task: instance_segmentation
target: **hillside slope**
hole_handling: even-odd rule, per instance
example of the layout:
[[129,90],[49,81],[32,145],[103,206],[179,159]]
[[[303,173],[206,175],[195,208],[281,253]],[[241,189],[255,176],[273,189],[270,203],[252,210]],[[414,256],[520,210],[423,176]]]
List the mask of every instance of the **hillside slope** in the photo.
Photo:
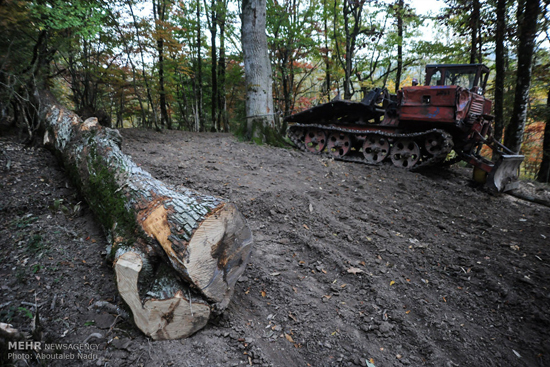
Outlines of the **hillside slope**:
[[[468,169],[458,168],[417,172],[332,161],[298,151],[243,143],[226,134],[163,133],[131,129],[123,130],[123,151],[154,176],[172,185],[189,187],[234,202],[247,219],[256,241],[251,260],[226,313],[188,340],[151,343],[129,323],[89,306],[99,299],[119,303],[111,269],[102,260],[106,239],[84,203],[75,215],[74,209],[79,199],[48,151],[23,149],[12,136],[0,139],[1,186],[7,194],[0,197],[0,275],[7,280],[1,288],[0,322],[10,316],[14,326],[26,329],[29,319],[19,308],[22,302],[33,302],[36,291],[47,339],[69,343],[97,343],[94,358],[83,365],[119,365],[236,366],[240,364],[274,366],[366,366],[368,361],[376,366],[541,366],[550,364],[550,209],[503,194],[493,195],[471,186]],[[71,365],[71,361],[54,361],[52,365]],[[547,188],[541,186],[539,194],[547,196]]]

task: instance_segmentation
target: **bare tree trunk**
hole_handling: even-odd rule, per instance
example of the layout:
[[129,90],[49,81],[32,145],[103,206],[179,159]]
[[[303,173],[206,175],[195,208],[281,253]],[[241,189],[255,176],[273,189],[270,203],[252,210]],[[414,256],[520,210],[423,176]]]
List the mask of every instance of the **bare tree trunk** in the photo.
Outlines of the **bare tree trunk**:
[[113,261],[119,291],[132,311],[136,325],[147,335],[155,339],[174,339],[188,336],[205,326],[212,312],[221,312],[226,308],[235,288],[236,281],[246,268],[252,244],[251,233],[243,217],[231,203],[184,188],[176,190],[155,179],[120,151],[121,137],[118,131],[101,127],[93,117],[82,123],[78,116],[61,106],[49,92],[35,92],[35,98],[39,103],[39,113],[45,129],[44,143],[60,156],[68,173],[108,234],[109,243],[108,258]]
[[352,36],[351,32],[349,28],[349,14],[350,12],[348,3],[344,0],[344,21],[345,29],[346,45],[344,65],[344,100],[350,100],[352,96],[351,85],[351,78],[352,66],[354,51],[351,47],[351,40]]
[[134,88],[134,93],[137,97],[140,108],[140,111],[142,116],[142,120],[144,124],[147,118],[143,105],[142,98],[137,86],[136,69],[134,62],[132,61],[130,49],[128,42],[122,36],[123,33],[117,23],[116,27],[120,35],[123,40],[125,52],[127,57],[127,60],[130,64],[132,71],[132,84]]
[[266,0],[243,0],[242,5],[242,19],[241,38],[244,55],[244,61],[246,85],[246,96],[247,134],[250,139],[255,140],[266,141],[266,130],[275,131],[273,104],[271,66],[268,54],[266,31]]
[[197,29],[197,72],[196,81],[197,85],[196,106],[196,116],[197,124],[196,131],[205,131],[203,116],[203,97],[202,74],[202,68],[201,41],[202,35],[201,26],[200,11],[201,9],[200,0],[197,0],[197,9],[196,13]]
[[[357,36],[360,34],[361,21],[363,8],[366,0],[358,0],[360,1],[352,2],[344,1],[343,8],[344,29],[345,37],[345,51],[344,60],[342,60],[341,53],[338,46],[338,42],[336,42],[337,52],[344,70],[344,99],[348,100],[351,99],[354,93],[353,86],[351,79],[354,69],[353,59],[355,56]],[[336,1],[335,4],[335,20],[334,25],[336,26],[337,23],[336,18]],[[353,25],[350,24],[351,19],[353,19]],[[338,30],[335,29],[335,35]]]
[[[217,76],[217,44],[216,46],[218,15],[218,4],[217,0],[211,0],[211,4],[209,24],[211,36],[211,89],[212,93],[211,98],[211,120],[212,124],[211,131],[219,131],[217,113],[218,115],[218,92],[219,94]],[[206,0],[205,2],[205,10],[206,8]]]
[[547,97],[546,122],[544,132],[544,136],[542,149],[543,153],[542,161],[537,176],[537,181],[542,182],[550,182],[550,90],[549,88]]
[[479,0],[473,0],[472,5],[473,8],[470,17],[471,42],[470,55],[470,64],[475,64],[473,63],[481,62],[481,54],[478,58],[478,44],[479,40],[478,38],[479,34],[480,14],[480,8],[481,6]]
[[227,1],[223,0],[218,3],[222,5],[218,10],[218,24],[220,31],[220,44],[218,66],[218,80],[219,84],[218,101],[218,106],[219,110],[218,117],[218,124],[220,131],[228,131],[228,125],[227,115],[225,90],[226,76],[226,65],[225,42],[225,25],[227,10]]
[[324,57],[325,65],[325,77],[326,89],[327,103],[331,98],[331,87],[332,81],[331,83],[330,66],[329,50],[328,35],[328,23],[327,0],[323,0],[324,28],[324,36],[325,46],[326,52]]
[[165,126],[169,129],[172,129],[171,121],[168,115],[167,108],[164,74],[164,39],[161,31],[165,21],[166,21],[166,9],[167,7],[166,0],[159,0],[159,2],[153,0],[153,11],[157,34],[158,69],[159,83],[159,100],[161,116],[161,125]]
[[158,124],[158,120],[156,111],[151,92],[145,68],[145,64],[143,48],[139,34],[139,29],[131,1],[128,1],[129,7],[133,21],[136,37],[140,51],[142,66],[142,71],[145,85],[146,89],[146,92],[150,106],[152,112],[154,125],[156,130],[160,130]]
[[518,56],[517,78],[513,110],[510,122],[505,133],[504,145],[515,152],[519,152],[523,141],[523,136],[529,99],[529,93],[532,71],[532,65],[538,21],[538,16],[540,12],[540,5],[539,0],[523,0],[518,6],[519,43],[517,52]]
[[403,20],[404,4],[403,0],[398,0],[397,7],[397,15],[398,45],[397,49],[398,53],[397,58],[397,68],[395,86],[395,94],[399,89],[399,85],[400,85],[403,66]]
[[506,20],[505,16],[506,10],[506,0],[498,0],[497,3],[496,14],[497,20],[495,41],[496,45],[495,52],[495,60],[496,68],[495,85],[494,106],[495,124],[493,136],[499,143],[502,139],[502,135],[504,130],[504,101],[505,67],[505,46],[504,46],[506,27]]

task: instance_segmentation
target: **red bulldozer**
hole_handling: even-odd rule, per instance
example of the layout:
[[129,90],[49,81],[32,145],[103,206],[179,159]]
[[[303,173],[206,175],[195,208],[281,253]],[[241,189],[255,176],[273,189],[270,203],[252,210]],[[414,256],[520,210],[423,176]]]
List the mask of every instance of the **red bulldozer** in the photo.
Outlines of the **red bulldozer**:
[[493,138],[491,107],[493,103],[483,95],[487,84],[489,69],[483,64],[434,64],[426,66],[425,86],[418,86],[413,80],[413,86],[404,87],[395,95],[390,95],[386,89],[377,88],[367,93],[361,103],[337,99],[284,118],[289,125],[288,136],[295,145],[302,150],[343,160],[378,165],[388,163],[409,170],[431,165],[443,165],[462,160],[474,166],[474,179],[497,191],[507,191],[517,187],[519,167],[525,156],[515,154]]

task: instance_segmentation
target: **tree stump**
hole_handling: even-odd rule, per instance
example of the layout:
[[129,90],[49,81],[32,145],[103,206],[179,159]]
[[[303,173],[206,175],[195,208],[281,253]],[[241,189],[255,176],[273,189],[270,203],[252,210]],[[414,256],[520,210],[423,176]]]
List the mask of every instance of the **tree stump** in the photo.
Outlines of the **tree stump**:
[[222,312],[230,301],[237,280],[245,269],[251,252],[252,236],[244,218],[232,204],[223,202],[220,198],[204,195],[189,189],[175,189],[154,178],[134,163],[120,148],[122,139],[118,131],[99,125],[96,118],[90,118],[83,122],[77,115],[60,105],[48,91],[37,91],[35,97],[39,102],[39,115],[45,129],[44,144],[57,154],[71,178],[106,231],[109,243],[108,256],[114,265],[119,292],[132,311],[136,325],[147,335],[156,340],[186,337],[205,326],[211,314]]

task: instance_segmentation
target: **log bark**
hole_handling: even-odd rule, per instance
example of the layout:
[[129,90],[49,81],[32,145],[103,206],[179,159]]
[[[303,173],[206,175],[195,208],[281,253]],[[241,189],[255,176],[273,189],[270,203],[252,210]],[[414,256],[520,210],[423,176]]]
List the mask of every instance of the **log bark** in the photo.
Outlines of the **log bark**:
[[211,314],[222,312],[230,301],[237,280],[247,266],[252,244],[252,236],[244,218],[233,205],[215,197],[204,195],[189,189],[176,190],[156,179],[138,166],[120,150],[121,137],[118,131],[100,126],[94,117],[82,122],[78,116],[61,106],[49,92],[38,92],[34,95],[39,102],[39,113],[45,128],[44,143],[60,157],[68,173],[105,229],[109,241],[108,258],[113,261],[119,292],[132,311],[136,325],[147,335],[155,339],[174,339],[188,336],[205,326]]

